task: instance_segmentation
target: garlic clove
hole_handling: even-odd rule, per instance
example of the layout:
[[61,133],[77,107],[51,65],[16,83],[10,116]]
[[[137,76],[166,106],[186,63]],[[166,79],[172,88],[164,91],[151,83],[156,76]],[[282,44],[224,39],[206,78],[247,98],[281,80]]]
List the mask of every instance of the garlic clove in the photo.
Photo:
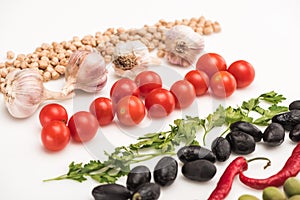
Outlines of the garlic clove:
[[165,41],[166,49],[166,56],[168,60],[171,64],[179,65],[180,66],[187,67],[193,64],[196,60],[199,55],[204,49],[205,45],[204,44],[204,37],[201,35],[197,33],[191,28],[187,26],[183,25],[176,25],[166,32],[166,37]]
[[65,95],[69,95],[71,93],[76,89],[82,90],[90,93],[94,92],[98,92],[103,89],[106,84],[107,80],[107,74],[106,65],[104,59],[98,52],[94,51],[76,51],[70,56],[69,62],[67,66],[65,75],[66,83],[62,91]]
[[88,54],[82,64],[82,66],[86,66],[84,67],[80,67],[78,71],[76,82],[75,89],[79,89],[83,90],[87,92],[99,92],[106,85],[107,79],[107,71],[105,66],[106,66],[105,62],[102,56],[101,55],[95,52],[91,52],[93,53]]

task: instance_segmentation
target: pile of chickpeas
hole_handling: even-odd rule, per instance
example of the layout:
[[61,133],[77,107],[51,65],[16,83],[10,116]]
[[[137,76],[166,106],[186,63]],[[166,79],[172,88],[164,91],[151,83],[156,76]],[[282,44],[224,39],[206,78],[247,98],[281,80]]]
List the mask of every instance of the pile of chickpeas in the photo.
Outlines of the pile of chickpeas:
[[219,23],[208,20],[201,16],[202,17],[188,19],[176,20],[173,22],[168,22],[162,19],[152,26],[146,25],[139,29],[110,28],[102,33],[97,31],[95,35],[87,35],[80,39],[79,37],[75,36],[70,41],[54,42],[50,44],[44,43],[39,47],[37,47],[33,53],[15,55],[14,51],[8,51],[6,57],[7,58],[5,62],[0,62],[0,90],[3,91],[4,83],[5,78],[9,72],[16,68],[24,69],[25,68],[33,68],[38,70],[42,76],[44,81],[55,80],[65,73],[65,69],[68,63],[68,59],[73,52],[77,50],[87,50],[96,49],[101,53],[104,58],[106,63],[110,63],[112,60],[115,46],[119,43],[134,40],[139,40],[147,46],[150,51],[157,49],[157,56],[161,58],[165,55],[164,51],[165,47],[164,41],[165,37],[165,31],[176,25],[186,25],[191,27],[196,32],[202,35],[211,35],[209,34],[220,32],[221,28]]

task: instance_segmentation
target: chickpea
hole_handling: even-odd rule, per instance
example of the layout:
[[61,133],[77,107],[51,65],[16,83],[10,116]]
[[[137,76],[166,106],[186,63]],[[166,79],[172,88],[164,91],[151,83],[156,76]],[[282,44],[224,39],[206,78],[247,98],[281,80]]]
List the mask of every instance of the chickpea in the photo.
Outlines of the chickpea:
[[5,63],[0,63],[0,69],[5,67]]
[[47,71],[46,70],[43,74],[43,81],[46,82],[50,80],[51,78],[51,73]]
[[6,56],[7,59],[13,59],[15,57],[15,53],[12,51],[7,51]]
[[57,65],[54,69],[55,71],[62,75],[65,73],[65,66],[59,65]]

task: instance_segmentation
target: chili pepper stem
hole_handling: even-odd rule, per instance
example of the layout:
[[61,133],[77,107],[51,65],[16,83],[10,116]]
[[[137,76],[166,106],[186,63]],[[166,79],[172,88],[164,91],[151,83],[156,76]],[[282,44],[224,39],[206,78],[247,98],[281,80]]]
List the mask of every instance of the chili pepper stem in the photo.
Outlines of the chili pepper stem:
[[257,157],[247,160],[247,163],[257,160],[264,160],[268,161],[266,165],[264,166],[264,170],[265,169],[270,166],[271,166],[271,160],[265,157]]

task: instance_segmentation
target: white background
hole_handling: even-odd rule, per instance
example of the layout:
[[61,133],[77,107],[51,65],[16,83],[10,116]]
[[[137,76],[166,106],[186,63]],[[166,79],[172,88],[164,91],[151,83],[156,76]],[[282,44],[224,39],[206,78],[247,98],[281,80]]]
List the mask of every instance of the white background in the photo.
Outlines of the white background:
[[[188,1],[166,0],[139,1],[135,0],[121,1],[113,0],[105,1],[87,0],[83,1],[65,0],[40,1],[36,0],[2,0],[0,4],[0,59],[3,60],[8,50],[12,50],[17,53],[29,53],[44,42],[50,43],[54,41],[59,42],[66,40],[71,40],[73,36],[83,36],[105,30],[110,27],[139,28],[146,24],[154,24],[160,19],[171,20],[204,16],[208,19],[220,22],[222,29],[221,33],[205,37],[206,47],[206,52],[216,52],[223,56],[229,64],[236,60],[244,59],[252,63],[256,70],[255,82],[248,88],[236,91],[231,97],[221,102],[225,105],[236,105],[249,98],[257,96],[262,93],[274,90],[287,96],[286,104],[300,98],[300,94],[298,89],[300,72],[299,67],[300,26],[299,1],[281,1],[277,0],[253,1],[212,1],[192,0]],[[88,145],[84,146],[72,142],[62,151],[53,154],[44,150],[40,141],[40,125],[38,121],[38,112],[28,119],[20,120],[13,119],[8,113],[5,107],[3,98],[0,98],[0,161],[0,199],[7,200],[24,199],[38,200],[36,199],[51,200],[55,199],[92,200],[91,191],[98,183],[91,180],[81,183],[67,180],[56,182],[42,183],[43,179],[52,177],[65,173],[70,162],[87,162],[91,159],[95,159],[96,152],[90,149]],[[217,164],[217,174],[211,181],[204,183],[197,183],[186,180],[179,171],[178,177],[174,184],[167,188],[162,189],[161,200],[186,199],[201,200],[206,199],[214,188],[225,168],[236,155],[232,155],[228,161]],[[286,137],[285,141],[280,147],[272,148],[267,148],[262,144],[258,144],[256,151],[246,157],[266,156],[272,159],[273,164],[269,169],[262,171],[262,161],[251,164],[247,173],[249,176],[266,177],[278,171],[283,165],[295,145]],[[104,90],[95,95],[78,95],[85,99],[81,104],[75,105],[71,99],[60,103],[66,107],[70,116],[74,111],[87,109],[89,104],[95,96],[107,96],[109,88],[113,81],[111,78]],[[114,124],[101,130],[97,134],[104,134],[112,144],[121,145],[127,145],[126,141],[119,139],[123,132]],[[261,191],[256,191],[246,187],[236,177],[228,199],[236,199],[240,194],[249,193],[261,198]],[[204,116],[213,111],[213,106],[206,106],[212,104],[217,105],[219,101],[207,95],[196,100],[199,110],[199,115]],[[64,84],[62,80],[47,83],[46,86],[52,89],[58,89]],[[165,120],[166,126],[181,113],[175,113]],[[120,179],[119,183],[124,184],[126,179]]]

